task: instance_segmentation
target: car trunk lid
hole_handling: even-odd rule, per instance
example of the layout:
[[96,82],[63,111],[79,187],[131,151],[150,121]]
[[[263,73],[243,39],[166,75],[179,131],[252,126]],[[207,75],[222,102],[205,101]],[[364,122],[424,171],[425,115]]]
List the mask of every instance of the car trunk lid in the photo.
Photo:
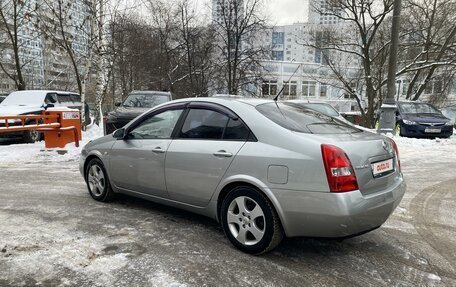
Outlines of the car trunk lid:
[[387,137],[368,132],[360,132],[349,134],[336,134],[314,135],[321,138],[321,142],[339,147],[346,153],[354,169],[360,191],[364,195],[375,193],[384,190],[386,187],[394,185],[399,175],[400,177],[398,163],[392,141]]

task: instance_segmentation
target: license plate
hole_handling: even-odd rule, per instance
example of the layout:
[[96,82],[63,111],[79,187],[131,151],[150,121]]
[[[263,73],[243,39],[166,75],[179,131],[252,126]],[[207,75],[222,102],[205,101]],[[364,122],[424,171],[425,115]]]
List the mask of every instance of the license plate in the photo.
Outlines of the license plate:
[[441,131],[441,129],[437,128],[426,128],[425,131],[427,133],[440,133]]
[[394,168],[393,163],[393,159],[389,159],[387,160],[386,160],[378,162],[371,164],[372,169],[374,177],[379,177],[383,175],[392,171],[393,171]]

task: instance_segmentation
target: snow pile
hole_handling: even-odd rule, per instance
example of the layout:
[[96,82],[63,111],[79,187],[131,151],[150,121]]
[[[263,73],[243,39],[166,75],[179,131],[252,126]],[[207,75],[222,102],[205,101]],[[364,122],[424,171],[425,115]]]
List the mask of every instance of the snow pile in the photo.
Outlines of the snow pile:
[[12,162],[50,162],[73,161],[78,160],[82,147],[90,141],[103,136],[103,127],[93,124],[88,126],[86,131],[83,131],[79,147],[76,147],[74,143],[67,144],[65,148],[47,149],[46,150],[44,141],[31,144],[25,144],[21,143],[9,145],[4,145],[0,146],[0,164]]
[[[449,138],[445,139],[435,138],[437,139],[426,139],[410,138],[388,135],[390,137],[395,141],[398,146],[399,151],[401,159],[409,159],[411,160],[421,158],[434,159],[443,158],[447,159],[450,158],[454,158],[456,162],[456,129],[454,135]],[[421,155],[420,157],[416,158],[417,155]]]

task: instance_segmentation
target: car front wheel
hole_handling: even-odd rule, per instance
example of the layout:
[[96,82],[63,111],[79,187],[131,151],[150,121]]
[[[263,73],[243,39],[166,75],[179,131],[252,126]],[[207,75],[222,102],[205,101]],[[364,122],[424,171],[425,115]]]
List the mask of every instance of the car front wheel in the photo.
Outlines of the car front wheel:
[[401,127],[400,123],[396,123],[394,133],[396,136],[401,136]]
[[277,214],[271,203],[265,197],[265,196],[253,188],[245,186],[234,188],[223,200],[221,208],[221,223],[225,233],[228,238],[234,246],[243,251],[252,254],[261,254],[269,251],[275,248],[281,241],[283,237],[283,232],[281,224]]
[[100,160],[94,157],[88,164],[86,170],[86,181],[89,192],[93,199],[104,202],[108,201],[112,199],[114,195],[106,172],[104,166]]

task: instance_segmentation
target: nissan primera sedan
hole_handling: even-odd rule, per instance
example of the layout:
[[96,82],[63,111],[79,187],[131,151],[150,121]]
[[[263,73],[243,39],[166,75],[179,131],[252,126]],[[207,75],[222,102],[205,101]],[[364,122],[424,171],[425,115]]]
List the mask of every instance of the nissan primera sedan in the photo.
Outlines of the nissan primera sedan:
[[341,238],[365,233],[382,225],[400,202],[406,188],[395,143],[389,138],[360,130],[333,118],[293,103],[254,99],[193,98],[169,102],[156,107],[136,118],[123,128],[87,144],[82,151],[80,170],[86,181],[90,195],[97,201],[109,201],[115,193],[127,194],[205,215],[220,222],[229,240],[242,251],[254,254],[264,253],[276,247],[284,236],[292,237],[301,236]]

